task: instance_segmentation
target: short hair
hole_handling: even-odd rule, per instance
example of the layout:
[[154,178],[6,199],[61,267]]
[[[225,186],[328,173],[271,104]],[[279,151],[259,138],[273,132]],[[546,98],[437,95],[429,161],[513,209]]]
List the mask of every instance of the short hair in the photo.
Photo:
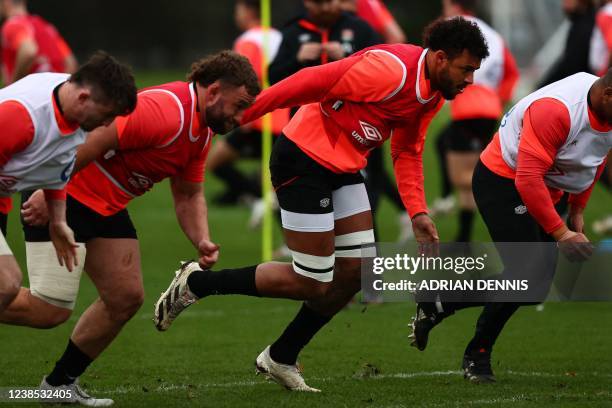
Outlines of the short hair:
[[88,86],[92,87],[92,96],[100,102],[112,104],[115,108],[114,113],[121,115],[130,113],[136,108],[137,94],[137,90],[132,72],[130,68],[120,63],[110,55],[103,51],[98,51],[89,58],[89,60],[70,76],[69,81],[82,86]]
[[245,86],[248,93],[252,96],[256,96],[260,93],[261,89],[256,73],[247,58],[233,51],[225,50],[216,54],[210,55],[192,64],[190,73],[187,78],[190,81],[196,82],[202,86],[206,87],[218,80],[222,83],[238,87]]
[[259,11],[261,7],[261,3],[260,0],[237,0],[236,2],[237,4],[241,4],[248,8],[258,11]]
[[434,51],[443,50],[451,60],[458,56],[466,49],[472,56],[483,59],[489,56],[488,46],[484,37],[477,24],[462,17],[454,17],[449,19],[441,18],[436,20],[427,26],[424,31],[423,40],[424,46]]
[[463,10],[468,11],[473,11],[477,8],[478,0],[450,0],[452,4],[456,5],[462,8]]

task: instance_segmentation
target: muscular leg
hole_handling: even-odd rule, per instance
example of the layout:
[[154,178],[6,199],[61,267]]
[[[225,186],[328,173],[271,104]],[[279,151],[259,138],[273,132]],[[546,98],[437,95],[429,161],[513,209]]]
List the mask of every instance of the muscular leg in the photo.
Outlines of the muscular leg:
[[[77,295],[86,252],[84,243],[79,243],[77,254],[79,260],[77,268],[70,272],[58,263],[53,244],[49,241],[26,241],[27,266],[30,284],[30,288],[21,288],[18,295],[5,311],[0,314],[0,321],[4,323],[43,329],[53,328],[65,322],[71,315]],[[29,229],[24,228],[26,240],[36,227],[28,227]],[[47,227],[41,227],[42,234],[47,234]]]
[[[0,255],[0,313],[9,306],[9,305],[17,295],[19,291],[22,277],[20,269],[13,255],[11,254]],[[4,246],[8,249],[3,235],[0,239],[4,242]]]
[[137,311],[143,303],[144,295],[138,241],[134,239],[110,239],[98,238],[90,241],[87,245],[88,254],[86,259],[85,268],[97,289],[100,297],[84,312],[73,331],[71,338],[83,351],[94,359],[112,342],[123,326]]
[[[295,318],[288,326],[282,334],[270,347],[270,355],[275,362],[292,365],[296,363],[297,357],[300,352],[318,331],[328,323],[352,298],[360,290],[361,274],[361,260],[357,252],[343,251],[337,251],[334,275],[334,279],[324,295],[305,302]],[[370,210],[335,221],[335,231],[338,236],[345,236],[356,232],[372,230],[372,215]]]
[[35,296],[31,293],[30,289],[21,287],[18,294],[8,307],[4,311],[0,313],[0,322],[7,324],[25,326],[43,329],[53,328],[65,322],[71,316],[72,310],[51,304]]
[[49,384],[54,385],[69,383],[82,374],[90,363],[99,356],[118,334],[127,321],[135,314],[142,304],[144,298],[138,241],[134,239],[114,239],[96,238],[88,242],[85,268],[97,289],[100,296],[85,312],[76,324],[65,352],[48,378]]
[[[214,271],[206,270],[193,272],[188,279],[188,284],[191,291],[200,298],[215,294],[235,294],[304,300],[319,296],[327,290],[328,284],[296,273],[292,263],[274,262],[267,262],[254,266]],[[334,246],[334,231],[306,233],[284,229],[285,241],[292,252],[314,257],[326,257],[333,256]]]

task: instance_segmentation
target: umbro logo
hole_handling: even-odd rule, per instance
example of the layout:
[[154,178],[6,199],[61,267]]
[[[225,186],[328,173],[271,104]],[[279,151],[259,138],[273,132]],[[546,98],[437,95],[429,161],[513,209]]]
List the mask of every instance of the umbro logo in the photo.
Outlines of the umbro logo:
[[323,208],[325,208],[329,206],[331,201],[330,198],[325,198],[321,200],[320,201],[320,206]]
[[377,142],[382,141],[382,136],[379,130],[375,127],[367,122],[359,121],[359,123],[363,131],[365,138],[369,140]]

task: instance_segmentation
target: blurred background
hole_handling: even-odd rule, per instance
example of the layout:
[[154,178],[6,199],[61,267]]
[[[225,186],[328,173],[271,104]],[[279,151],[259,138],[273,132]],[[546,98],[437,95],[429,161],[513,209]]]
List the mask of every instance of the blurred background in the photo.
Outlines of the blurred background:
[[[78,59],[82,62],[94,49],[103,49],[131,64],[138,70],[186,70],[192,61],[208,53],[231,47],[239,32],[234,23],[232,2],[189,0],[180,0],[181,7],[177,7],[175,2],[164,0],[148,0],[143,8],[143,1],[97,0],[64,0],[60,1],[30,0],[27,5],[32,13],[41,15],[56,26],[70,45]],[[564,17],[561,6],[562,0],[482,0],[479,5],[482,18],[491,24],[506,40],[522,71],[529,71],[529,75],[523,79],[531,84],[561,50],[569,24]],[[404,31],[409,43],[420,43],[422,28],[442,13],[441,1],[386,0],[385,4]],[[272,22],[275,27],[282,28],[285,23],[303,10],[301,1],[272,0]]]

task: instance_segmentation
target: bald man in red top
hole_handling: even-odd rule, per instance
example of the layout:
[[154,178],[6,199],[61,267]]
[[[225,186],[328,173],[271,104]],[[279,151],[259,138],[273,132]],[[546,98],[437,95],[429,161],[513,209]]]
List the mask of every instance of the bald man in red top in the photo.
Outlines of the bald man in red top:
[[[77,154],[76,173],[67,187],[67,223],[74,229],[77,242],[86,249],[84,267],[97,289],[100,296],[80,318],[71,336],[66,350],[51,373],[43,379],[42,387],[49,389],[71,385],[116,337],[123,326],[141,306],[144,296],[137,235],[126,208],[131,199],[144,194],[160,181],[169,177],[177,219],[183,231],[196,249],[201,266],[211,267],[218,259],[218,246],[211,241],[207,219],[207,209],[203,192],[204,166],[214,133],[225,133],[238,125],[245,109],[252,103],[260,88],[256,75],[247,59],[227,50],[194,63],[188,82],[174,82],[145,89],[139,92],[136,110],[132,114],[118,118],[109,127],[92,132]],[[53,327],[67,320],[71,313],[78,292],[79,276],[66,276],[39,257],[28,260],[30,276],[35,275],[30,289],[22,288],[17,298],[0,317],[2,322],[40,328]],[[51,249],[44,229],[26,225],[24,229],[26,240],[40,254]],[[33,197],[24,205],[24,218],[26,222],[39,224],[44,218],[39,198]],[[113,400],[103,399],[96,406],[109,405]]]
[[269,263],[215,272],[203,270],[195,263],[186,264],[156,304],[155,319],[158,330],[166,330],[179,313],[198,299],[212,294],[237,294],[306,300],[298,314],[278,340],[260,354],[256,361],[258,370],[291,390],[318,391],[306,384],[296,367],[297,355],[308,342],[360,289],[361,245],[374,243],[371,213],[360,170],[366,166],[369,151],[391,138],[393,158],[400,194],[412,219],[416,238],[423,245],[436,243],[439,238],[434,224],[427,214],[423,183],[422,153],[427,127],[446,98],[452,99],[472,82],[474,72],[489,52],[477,25],[458,19],[435,21],[426,31],[426,49],[412,45],[384,45],[371,47],[342,60],[316,67],[305,68],[262,93],[253,107],[245,113],[245,123],[277,108],[302,105],[275,144],[270,163],[272,179],[280,205],[285,241],[292,253],[293,263]]
[[[502,246],[499,250],[504,266],[504,274],[515,276],[526,271],[530,289],[541,290],[545,298],[555,272],[558,248],[570,261],[583,260],[591,256],[592,248],[584,232],[583,214],[594,186],[601,174],[612,149],[612,68],[600,78],[587,73],[579,73],[551,84],[521,99],[503,118],[498,132],[482,154],[474,174],[473,185],[474,196],[480,212],[494,242],[558,243],[551,245],[522,246],[520,258]],[[490,364],[493,347],[504,326],[521,304],[507,301],[486,304],[478,320],[475,334],[465,350],[463,366],[465,378],[473,382],[489,382],[496,381]],[[459,304],[443,302],[437,305],[418,303],[414,327],[415,346],[422,350],[426,348],[429,331],[445,318],[460,309],[480,305],[476,303]],[[555,209],[555,205],[565,193],[569,193],[569,216],[565,222]]]

